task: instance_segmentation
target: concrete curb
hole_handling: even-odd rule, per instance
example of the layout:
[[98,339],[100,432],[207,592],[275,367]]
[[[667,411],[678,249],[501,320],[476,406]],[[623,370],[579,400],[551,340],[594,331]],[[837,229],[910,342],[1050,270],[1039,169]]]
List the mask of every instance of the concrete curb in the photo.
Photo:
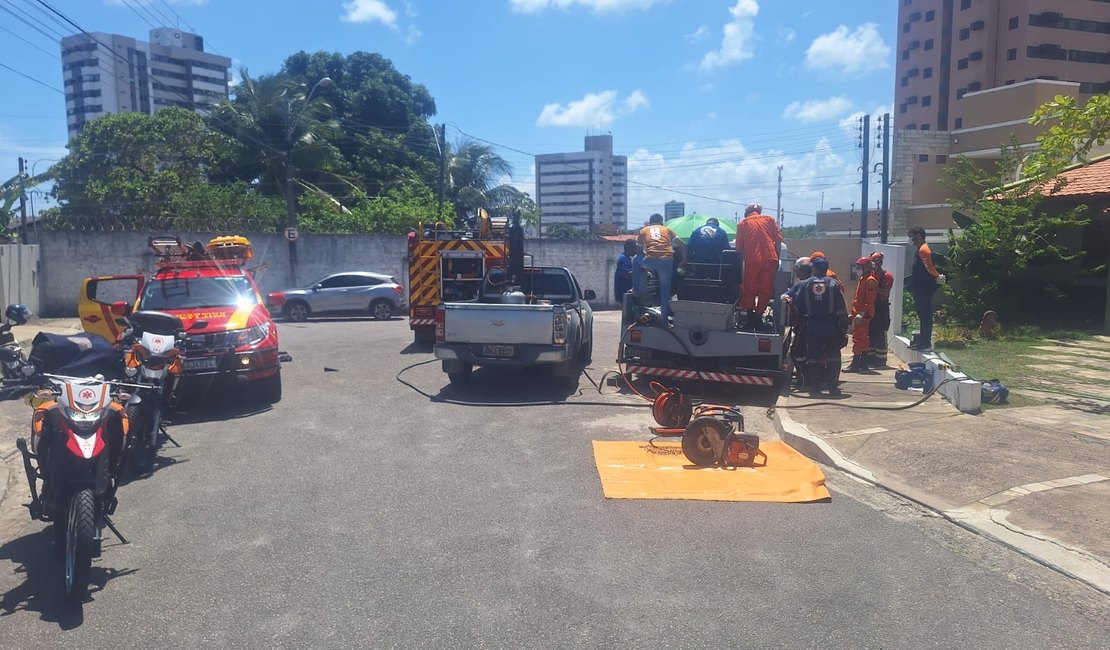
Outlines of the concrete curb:
[[1106,595],[1110,595],[1110,566],[1085,552],[1054,539],[1025,530],[1006,521],[1009,512],[978,503],[964,507],[958,507],[924,491],[911,487],[893,477],[866,468],[848,459],[801,423],[792,419],[784,408],[789,406],[789,395],[781,395],[776,402],[773,420],[776,429],[784,442],[812,460],[833,467],[869,484],[875,485],[916,503],[966,530],[988,537],[1040,564],[1087,585]]

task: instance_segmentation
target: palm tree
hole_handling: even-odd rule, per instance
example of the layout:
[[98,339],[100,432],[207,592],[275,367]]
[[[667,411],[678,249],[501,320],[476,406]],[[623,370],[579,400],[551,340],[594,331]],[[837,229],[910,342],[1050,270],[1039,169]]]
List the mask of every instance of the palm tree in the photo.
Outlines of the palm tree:
[[455,206],[457,221],[464,221],[471,215],[476,214],[477,210],[489,206],[489,192],[499,184],[503,178],[511,176],[512,168],[508,162],[493,150],[490,145],[468,139],[461,139],[448,149],[446,167],[446,192],[449,199]]
[[235,88],[235,97],[219,104],[210,112],[208,120],[211,126],[234,140],[239,147],[239,159],[224,172],[230,179],[245,180],[255,185],[261,194],[269,196],[285,196],[286,177],[294,179],[294,193],[314,192],[334,202],[354,188],[343,167],[343,160],[337,148],[329,141],[338,126],[328,119],[331,109],[326,100],[283,76],[274,75],[253,79],[244,68],[241,72],[242,82]]

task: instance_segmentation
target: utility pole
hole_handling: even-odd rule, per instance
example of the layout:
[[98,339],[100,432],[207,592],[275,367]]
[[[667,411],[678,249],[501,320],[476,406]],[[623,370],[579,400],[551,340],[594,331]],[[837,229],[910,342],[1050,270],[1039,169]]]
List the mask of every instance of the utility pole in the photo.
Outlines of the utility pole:
[[782,208],[782,176],[783,166],[781,165],[777,167],[778,175],[777,204],[777,213],[780,230],[784,224],[784,220]]
[[25,159],[19,156],[18,161],[19,183],[19,203],[21,219],[20,235],[17,259],[18,270],[17,273],[17,292],[18,302],[22,305],[22,289],[23,269],[22,258],[23,246],[25,243],[27,223],[26,206],[25,177]]
[[890,113],[885,113],[883,117],[882,136],[882,149],[883,153],[881,183],[882,191],[881,204],[880,241],[884,244],[888,243],[889,229],[889,205],[890,173],[889,169],[890,161]]
[[438,126],[438,146],[440,155],[439,166],[438,193],[438,219],[443,222],[443,212],[445,188],[446,162],[446,157],[447,153],[445,135],[445,123]]
[[863,115],[862,140],[862,151],[863,155],[862,166],[862,192],[861,211],[860,238],[865,241],[868,236],[868,200],[869,184],[870,162],[870,115]]
[[[291,99],[287,96],[285,100],[285,186],[287,214],[287,228],[297,229],[296,199],[294,189],[294,150],[292,138],[294,124],[291,117]],[[297,248],[295,239],[289,239],[290,286],[297,287],[297,269],[298,263]]]

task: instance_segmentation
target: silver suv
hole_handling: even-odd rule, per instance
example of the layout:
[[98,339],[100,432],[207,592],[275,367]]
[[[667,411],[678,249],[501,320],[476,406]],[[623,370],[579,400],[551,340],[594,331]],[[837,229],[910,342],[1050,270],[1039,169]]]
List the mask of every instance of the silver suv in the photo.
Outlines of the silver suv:
[[271,293],[267,297],[267,304],[271,311],[279,310],[287,320],[298,322],[306,320],[309,316],[327,313],[367,313],[378,320],[387,320],[394,316],[405,314],[408,308],[404,289],[392,276],[368,272],[346,272],[329,275],[303,288]]

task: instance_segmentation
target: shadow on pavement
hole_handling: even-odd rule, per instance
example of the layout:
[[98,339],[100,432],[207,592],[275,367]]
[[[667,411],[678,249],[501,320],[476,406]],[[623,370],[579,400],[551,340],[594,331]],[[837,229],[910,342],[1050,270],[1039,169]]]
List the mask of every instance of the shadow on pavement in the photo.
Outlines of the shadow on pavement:
[[434,350],[434,343],[430,342],[410,342],[409,345],[404,348],[399,353],[403,355],[416,354],[431,354]]
[[[554,378],[547,369],[537,372],[535,368],[523,369],[511,369],[491,367],[475,368],[469,381],[462,385],[449,384],[446,373],[441,375],[445,385],[432,398],[436,400],[464,401],[476,405],[546,403],[564,402],[570,397],[586,390],[579,385],[571,386],[559,378]],[[586,382],[585,378],[580,376],[579,384]],[[592,390],[592,385],[586,384]]]
[[172,435],[172,425],[198,423],[245,418],[267,412],[273,409],[273,405],[253,396],[245,400],[240,396],[231,391],[219,391],[212,390],[201,393],[184,395],[177,409],[167,420]]
[[[52,559],[52,529],[48,527],[12,540],[0,547],[0,561],[9,561],[16,565],[12,572],[16,576],[23,575],[23,583],[0,595],[0,618],[24,611],[38,613],[41,620],[57,624],[63,630],[75,629],[83,624],[83,604],[73,604],[66,601],[63,588],[63,569],[60,562]],[[104,589],[110,580],[136,573],[135,569],[119,569],[99,566],[95,560],[90,572],[89,599]],[[105,556],[110,547],[106,545]]]

